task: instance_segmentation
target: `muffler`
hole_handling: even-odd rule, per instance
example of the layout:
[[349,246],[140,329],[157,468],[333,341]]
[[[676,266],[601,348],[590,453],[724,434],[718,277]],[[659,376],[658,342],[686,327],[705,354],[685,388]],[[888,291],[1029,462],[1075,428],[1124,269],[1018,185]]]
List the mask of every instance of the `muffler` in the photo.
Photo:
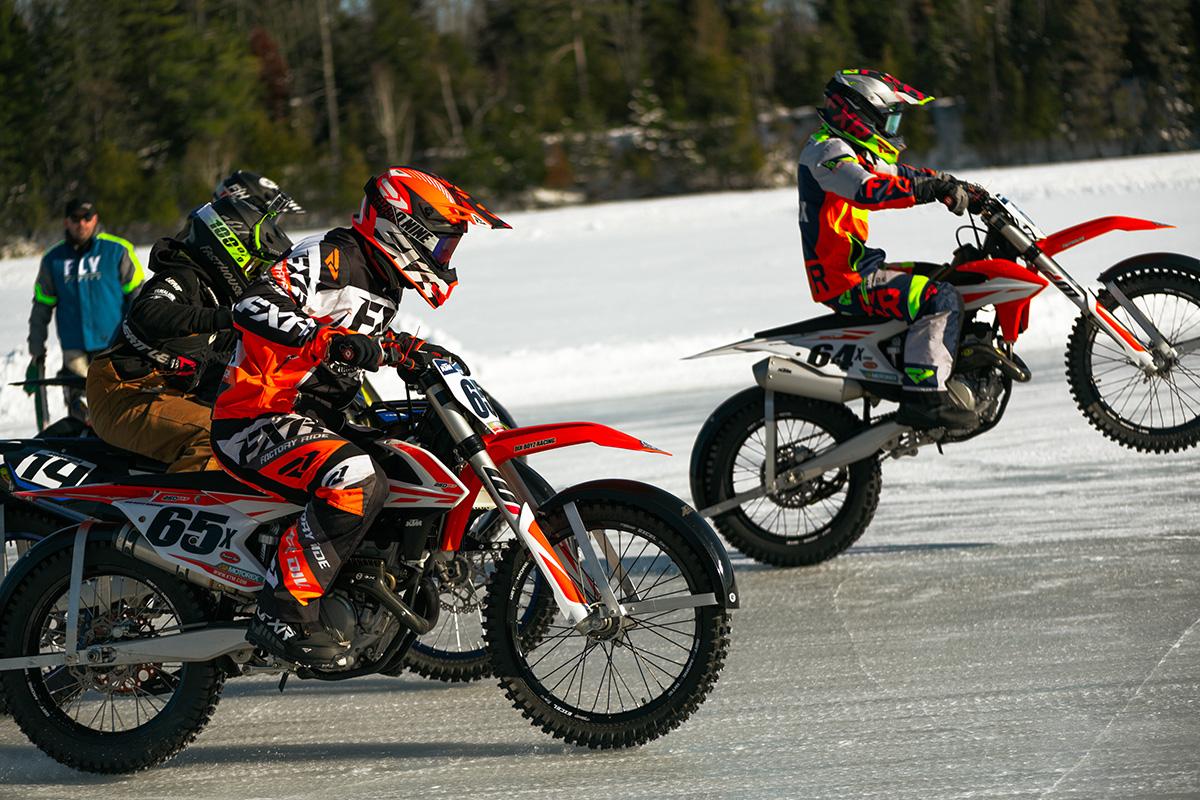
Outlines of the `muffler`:
[[752,369],[755,380],[759,386],[768,391],[811,398],[836,403],[842,403],[863,397],[863,386],[856,381],[826,374],[807,366],[779,356],[772,356],[755,364]]

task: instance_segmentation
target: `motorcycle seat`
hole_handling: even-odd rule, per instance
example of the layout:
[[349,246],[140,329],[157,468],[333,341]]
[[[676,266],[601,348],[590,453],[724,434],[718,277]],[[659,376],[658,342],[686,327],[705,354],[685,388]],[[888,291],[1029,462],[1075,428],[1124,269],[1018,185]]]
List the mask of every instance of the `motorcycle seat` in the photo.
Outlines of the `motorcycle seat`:
[[884,317],[880,319],[832,313],[802,321],[754,333],[756,338],[795,335],[813,333],[836,328],[853,327],[874,327],[895,321]]
[[158,474],[136,475],[123,478],[118,482],[122,485],[135,486],[152,486],[157,488],[232,493],[244,495],[260,495],[264,497],[273,497],[238,480],[223,470],[205,470],[207,471]]

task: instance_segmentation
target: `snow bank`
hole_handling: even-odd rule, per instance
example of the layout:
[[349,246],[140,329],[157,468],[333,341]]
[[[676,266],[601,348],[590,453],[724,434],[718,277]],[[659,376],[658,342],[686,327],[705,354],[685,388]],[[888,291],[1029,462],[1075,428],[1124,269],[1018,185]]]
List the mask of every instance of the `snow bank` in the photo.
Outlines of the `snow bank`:
[[[585,398],[614,398],[747,383],[752,355],[683,362],[682,357],[744,337],[759,330],[822,313],[809,299],[797,231],[795,190],[782,189],[614,203],[505,214],[513,231],[475,230],[455,255],[460,282],[450,303],[435,313],[412,294],[405,302],[400,324],[465,356],[487,387],[510,407]],[[1116,261],[1141,252],[1166,251],[1200,254],[1200,220],[1196,220],[1200,187],[1200,152],[1159,156],[967,172],[960,175],[1014,199],[1049,232],[1094,217],[1115,214],[1147,217],[1174,224],[1178,229],[1148,233],[1113,233],[1064,253],[1059,262],[1084,283]],[[944,261],[950,256],[960,220],[935,207],[872,214],[871,242],[898,260]],[[28,309],[37,258],[0,260],[0,338],[0,376],[6,384],[24,373]],[[1031,327],[1018,346],[1024,352],[1061,349],[1076,311],[1063,297],[1050,291],[1034,302]],[[0,434],[19,434],[33,428],[32,404],[13,386],[0,388]],[[59,363],[55,345],[49,363]]]

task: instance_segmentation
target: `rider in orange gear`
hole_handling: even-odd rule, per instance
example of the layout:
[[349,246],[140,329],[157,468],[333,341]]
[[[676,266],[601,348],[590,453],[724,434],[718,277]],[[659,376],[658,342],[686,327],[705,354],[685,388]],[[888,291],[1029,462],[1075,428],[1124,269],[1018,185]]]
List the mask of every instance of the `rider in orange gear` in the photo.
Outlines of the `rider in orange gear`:
[[252,285],[233,308],[233,321],[242,338],[224,376],[213,414],[214,452],[223,467],[243,481],[306,507],[298,521],[283,534],[246,638],[254,644],[291,662],[318,665],[336,664],[349,646],[346,635],[321,622],[320,597],[330,589],[345,559],[353,552],[387,499],[387,476],[368,454],[339,434],[344,411],[361,388],[363,371],[404,359],[413,349],[453,357],[409,335],[379,338],[388,331],[404,288],[413,288],[435,309],[447,299],[458,281],[449,260],[469,223],[510,227],[462,190],[436,175],[408,167],[397,167],[367,181],[363,203],[350,228],[338,228],[299,243],[257,283]]

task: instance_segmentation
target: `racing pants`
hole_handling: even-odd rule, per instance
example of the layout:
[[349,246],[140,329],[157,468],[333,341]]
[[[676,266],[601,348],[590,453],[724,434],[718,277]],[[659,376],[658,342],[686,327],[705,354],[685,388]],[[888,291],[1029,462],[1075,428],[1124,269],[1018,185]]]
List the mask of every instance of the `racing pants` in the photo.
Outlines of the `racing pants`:
[[212,421],[214,453],[223,467],[241,481],[305,507],[298,520],[283,533],[259,597],[259,610],[287,623],[310,627],[319,620],[319,598],[330,590],[343,564],[352,555],[387,499],[388,481],[381,467],[355,445],[307,417],[292,413],[245,419],[221,419]]
[[960,293],[949,283],[932,281],[913,271],[914,264],[890,264],[865,276],[860,284],[827,304],[836,312],[849,315],[902,320],[909,323],[904,350],[904,389],[916,391],[944,391],[953,368],[961,333],[963,302]]
[[132,380],[122,380],[109,358],[102,356],[93,361],[87,373],[87,397],[92,426],[98,435],[108,443],[169,464],[168,473],[220,469],[220,465],[213,459],[209,431],[211,408],[189,396],[166,386],[162,378],[155,374]]

